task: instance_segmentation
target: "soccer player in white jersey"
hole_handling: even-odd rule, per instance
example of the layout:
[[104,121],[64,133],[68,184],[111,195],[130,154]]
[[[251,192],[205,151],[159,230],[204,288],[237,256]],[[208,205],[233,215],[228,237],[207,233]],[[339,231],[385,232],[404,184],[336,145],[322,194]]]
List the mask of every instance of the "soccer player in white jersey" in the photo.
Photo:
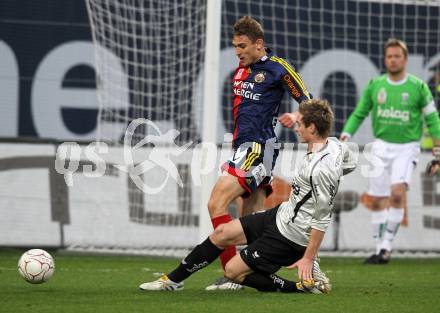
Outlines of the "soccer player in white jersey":
[[[365,261],[366,264],[387,264],[390,259],[392,244],[404,216],[404,208],[407,190],[409,186],[413,170],[417,164],[423,127],[423,120],[425,121],[437,147],[440,143],[440,122],[432,95],[426,83],[413,75],[407,73],[408,50],[406,44],[400,40],[392,38],[386,42],[384,49],[385,59],[384,61],[387,73],[371,80],[365,89],[355,109],[346,122],[341,135],[341,140],[347,140],[354,134],[365,118],[371,112],[373,134],[376,138],[372,146],[372,152],[375,161],[370,163],[370,169],[368,194],[373,197],[371,222],[373,227],[373,236],[376,241],[376,252]],[[431,165],[430,170],[431,174],[439,167]],[[389,202],[389,208],[386,207]]]
[[[234,282],[263,291],[326,293],[330,291],[331,286],[328,278],[319,268],[316,258],[319,248],[331,219],[334,198],[338,189],[340,179],[342,175],[351,171],[355,168],[354,158],[346,145],[335,138],[328,138],[335,116],[326,100],[315,99],[303,101],[299,107],[299,112],[291,115],[291,119],[283,118],[283,125],[289,125],[295,121],[295,130],[303,143],[307,143],[307,153],[296,170],[289,200],[272,209],[251,214],[221,225],[202,243],[195,247],[174,270],[154,281],[139,285],[140,290],[183,290],[183,281],[195,272],[207,266],[219,256],[224,249],[232,245],[248,245],[239,254],[234,256],[225,266],[225,276]],[[289,281],[274,274],[283,266],[298,269],[299,282]]]

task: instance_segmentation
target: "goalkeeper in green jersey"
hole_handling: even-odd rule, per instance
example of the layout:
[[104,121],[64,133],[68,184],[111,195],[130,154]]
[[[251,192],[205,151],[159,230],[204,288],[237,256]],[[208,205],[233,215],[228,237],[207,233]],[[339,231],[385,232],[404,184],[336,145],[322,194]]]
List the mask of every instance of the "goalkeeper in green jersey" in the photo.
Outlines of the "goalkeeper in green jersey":
[[[427,126],[436,146],[440,146],[440,120],[430,91],[426,83],[420,79],[406,72],[408,56],[407,46],[403,41],[392,38],[387,41],[384,47],[386,74],[371,80],[365,89],[355,109],[346,122],[341,135],[341,140],[348,140],[356,131],[366,117],[371,113],[372,128],[375,139],[371,147],[373,159],[370,164],[368,193],[373,199],[371,207],[372,215],[373,236],[376,241],[376,252],[364,262],[370,264],[387,264],[390,259],[392,244],[404,215],[404,209],[406,194],[411,178],[412,171],[417,165],[424,120]],[[439,165],[437,158],[430,162],[427,170],[432,176],[438,169]],[[438,157],[440,153],[434,148],[433,153]]]

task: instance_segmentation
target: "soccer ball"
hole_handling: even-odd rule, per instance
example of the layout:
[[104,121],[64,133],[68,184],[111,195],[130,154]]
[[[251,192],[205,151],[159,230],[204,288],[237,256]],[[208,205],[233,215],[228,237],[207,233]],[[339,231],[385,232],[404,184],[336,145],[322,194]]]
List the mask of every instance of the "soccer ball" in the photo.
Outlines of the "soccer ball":
[[50,254],[44,250],[40,249],[32,249],[25,252],[20,258],[18,262],[18,270],[21,276],[28,282],[34,284],[39,284],[45,282],[51,278],[53,274],[55,269],[55,265],[54,260]]

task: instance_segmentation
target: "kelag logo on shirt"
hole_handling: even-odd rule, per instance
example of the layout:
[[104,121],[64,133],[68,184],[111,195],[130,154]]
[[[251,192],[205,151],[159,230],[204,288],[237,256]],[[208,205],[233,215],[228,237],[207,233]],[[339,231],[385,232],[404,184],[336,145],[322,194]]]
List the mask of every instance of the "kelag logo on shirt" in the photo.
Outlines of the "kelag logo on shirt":
[[403,122],[408,122],[409,120],[409,114],[410,112],[406,110],[396,110],[392,107],[389,109],[382,109],[379,105],[378,109],[377,114],[378,117],[385,118],[400,120]]

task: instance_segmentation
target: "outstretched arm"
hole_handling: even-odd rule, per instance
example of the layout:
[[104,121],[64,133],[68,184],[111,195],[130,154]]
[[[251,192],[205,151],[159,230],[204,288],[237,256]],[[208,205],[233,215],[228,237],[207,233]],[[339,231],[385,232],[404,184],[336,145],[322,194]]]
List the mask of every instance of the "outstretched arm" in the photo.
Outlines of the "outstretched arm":
[[291,113],[285,113],[278,119],[281,124],[285,127],[289,128],[293,128],[298,119],[297,117],[297,113],[299,112],[293,112]]
[[304,280],[309,280],[313,278],[312,270],[313,268],[313,261],[317,254],[327,228],[331,220],[331,211],[333,206],[332,204],[338,188],[338,176],[331,170],[329,170],[329,164],[323,164],[323,161],[315,167],[315,172],[310,177],[310,185],[312,189],[312,196],[315,202],[315,208],[310,225],[311,230],[310,237],[306,250],[302,258],[288,268],[298,268],[298,278]]
[[[283,68],[283,73],[281,76],[281,82],[285,90],[286,90],[290,97],[294,99],[299,103],[303,101],[312,99],[312,95],[308,91],[299,73],[295,71],[294,67],[289,64],[286,60],[277,57],[273,57],[273,61],[277,62],[281,64]],[[279,119],[280,122],[284,127],[291,128],[294,126],[297,120],[297,112],[292,112],[290,113],[284,113]]]
[[434,147],[432,153],[435,159],[428,163],[426,170],[427,174],[431,176],[440,170],[440,121],[439,114],[434,102],[432,94],[427,84],[423,83],[421,90],[422,95],[425,102],[422,106],[422,111],[424,118],[426,124],[433,139],[434,143]]
[[359,101],[354,110],[349,117],[346,122],[342,131],[340,138],[343,141],[347,141],[357,130],[362,123],[365,118],[367,117],[371,110],[373,104],[371,98],[371,89],[372,83],[371,81],[365,89]]
[[288,266],[289,269],[298,268],[298,278],[301,280],[311,280],[313,277],[312,273],[313,265],[313,261],[317,254],[322,241],[324,237],[325,232],[316,229],[312,229],[310,239],[303,257],[292,265]]

